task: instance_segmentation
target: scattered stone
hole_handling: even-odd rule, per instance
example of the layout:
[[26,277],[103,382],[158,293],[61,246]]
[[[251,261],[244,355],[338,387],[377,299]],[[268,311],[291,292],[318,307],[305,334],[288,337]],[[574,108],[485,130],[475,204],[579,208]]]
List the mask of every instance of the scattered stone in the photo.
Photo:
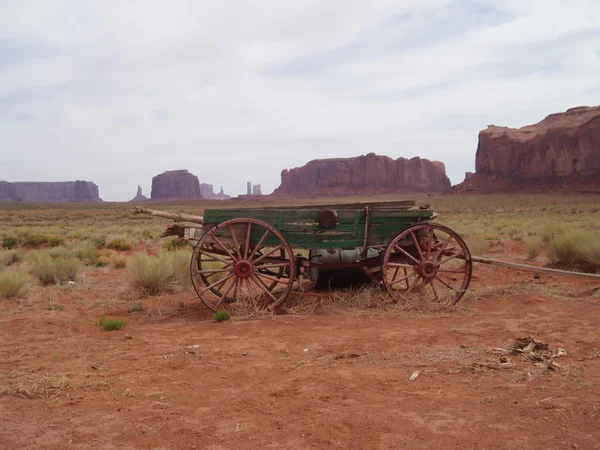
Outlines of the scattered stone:
[[420,371],[414,371],[411,376],[410,375],[409,381],[412,382],[420,375]]
[[132,336],[128,334],[125,334],[125,339],[132,339]]

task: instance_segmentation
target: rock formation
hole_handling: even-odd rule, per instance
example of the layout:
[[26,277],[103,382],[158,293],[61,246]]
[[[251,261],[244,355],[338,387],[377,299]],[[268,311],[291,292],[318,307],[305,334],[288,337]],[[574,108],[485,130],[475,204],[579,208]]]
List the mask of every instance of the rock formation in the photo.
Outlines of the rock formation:
[[314,160],[301,167],[282,171],[281,176],[281,185],[275,190],[274,195],[283,194],[289,195],[308,194],[339,195],[365,193],[411,192],[445,192],[451,190],[451,183],[446,174],[444,164],[436,161],[431,161],[417,157],[409,159],[399,158],[395,160],[389,157],[370,153],[365,156],[351,158]]
[[262,195],[262,193],[261,184],[256,184],[258,185],[253,185],[252,190],[252,194],[255,195]]
[[151,200],[163,200],[198,199],[202,198],[199,181],[197,177],[186,170],[175,170],[173,171],[167,171],[152,178],[152,183]]
[[222,187],[219,193],[215,194],[213,189],[213,185],[205,183],[201,183],[200,188],[201,194],[203,198],[208,199],[224,200],[230,198],[230,196],[225,194]]
[[142,194],[142,188],[138,185],[137,191],[137,195],[129,202],[137,202],[148,201],[148,198]]
[[57,182],[12,182],[0,181],[0,201],[46,202],[101,202],[98,187],[94,182],[79,181]]
[[480,132],[476,158],[476,172],[467,176],[464,182],[453,189],[460,191],[511,191],[523,189],[534,190],[558,189],[600,191],[600,107],[579,107],[570,109],[563,113],[551,114],[539,123],[518,129],[490,125]]

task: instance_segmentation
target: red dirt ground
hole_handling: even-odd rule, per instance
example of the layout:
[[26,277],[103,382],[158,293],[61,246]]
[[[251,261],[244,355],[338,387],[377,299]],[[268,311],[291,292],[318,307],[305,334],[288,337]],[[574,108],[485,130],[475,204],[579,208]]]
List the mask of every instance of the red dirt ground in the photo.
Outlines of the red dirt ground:
[[[66,312],[40,310],[0,316],[0,371],[5,381],[16,372],[66,374],[72,382],[86,385],[63,390],[58,397],[28,399],[13,395],[0,395],[0,447],[8,449],[120,448],[235,449],[277,448],[408,449],[479,449],[600,448],[600,357],[593,357],[599,351],[600,299],[596,294],[565,301],[534,293],[489,296],[445,317],[348,315],[278,316],[273,320],[214,323],[206,310],[189,302],[184,314],[161,320],[141,314],[127,314],[126,310],[108,311],[113,317],[126,315],[129,321],[125,330],[105,333],[96,325],[99,313],[65,300]],[[514,363],[509,369],[495,369],[500,357],[491,350],[527,334],[569,353],[556,361],[562,366],[554,371],[542,369],[516,355],[507,357]],[[498,270],[493,282],[522,279],[532,281],[532,276]],[[592,282],[572,284],[580,292],[598,288]],[[412,383],[409,378],[417,369],[421,373]]]

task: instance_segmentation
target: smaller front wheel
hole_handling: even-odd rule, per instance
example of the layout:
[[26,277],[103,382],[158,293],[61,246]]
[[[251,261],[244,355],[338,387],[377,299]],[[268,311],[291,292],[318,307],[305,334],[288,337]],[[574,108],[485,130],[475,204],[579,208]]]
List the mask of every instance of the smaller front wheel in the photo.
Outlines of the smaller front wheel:
[[472,274],[472,263],[470,253],[464,241],[452,230],[439,224],[427,223],[412,226],[404,230],[391,240],[385,252],[382,264],[382,280],[390,296],[398,302],[405,303],[415,300],[427,301],[438,304],[454,305],[461,299],[469,286]]

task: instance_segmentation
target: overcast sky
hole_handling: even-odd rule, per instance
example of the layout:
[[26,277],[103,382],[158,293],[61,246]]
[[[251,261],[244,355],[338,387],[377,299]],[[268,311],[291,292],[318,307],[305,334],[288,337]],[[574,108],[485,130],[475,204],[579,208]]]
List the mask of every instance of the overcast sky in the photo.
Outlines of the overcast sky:
[[186,169],[229,194],[245,193],[246,181],[261,183],[266,194],[279,185],[281,169],[301,166],[311,159],[355,156],[372,152],[396,158],[418,156],[444,162],[453,185],[463,180],[465,171],[473,171],[478,132],[489,124],[521,127],[577,105],[600,105],[600,0],[390,0],[128,1],[0,0],[0,181],[57,181],[83,179],[96,182],[105,201],[124,201],[134,197],[138,183],[149,197],[152,176],[167,170]]

